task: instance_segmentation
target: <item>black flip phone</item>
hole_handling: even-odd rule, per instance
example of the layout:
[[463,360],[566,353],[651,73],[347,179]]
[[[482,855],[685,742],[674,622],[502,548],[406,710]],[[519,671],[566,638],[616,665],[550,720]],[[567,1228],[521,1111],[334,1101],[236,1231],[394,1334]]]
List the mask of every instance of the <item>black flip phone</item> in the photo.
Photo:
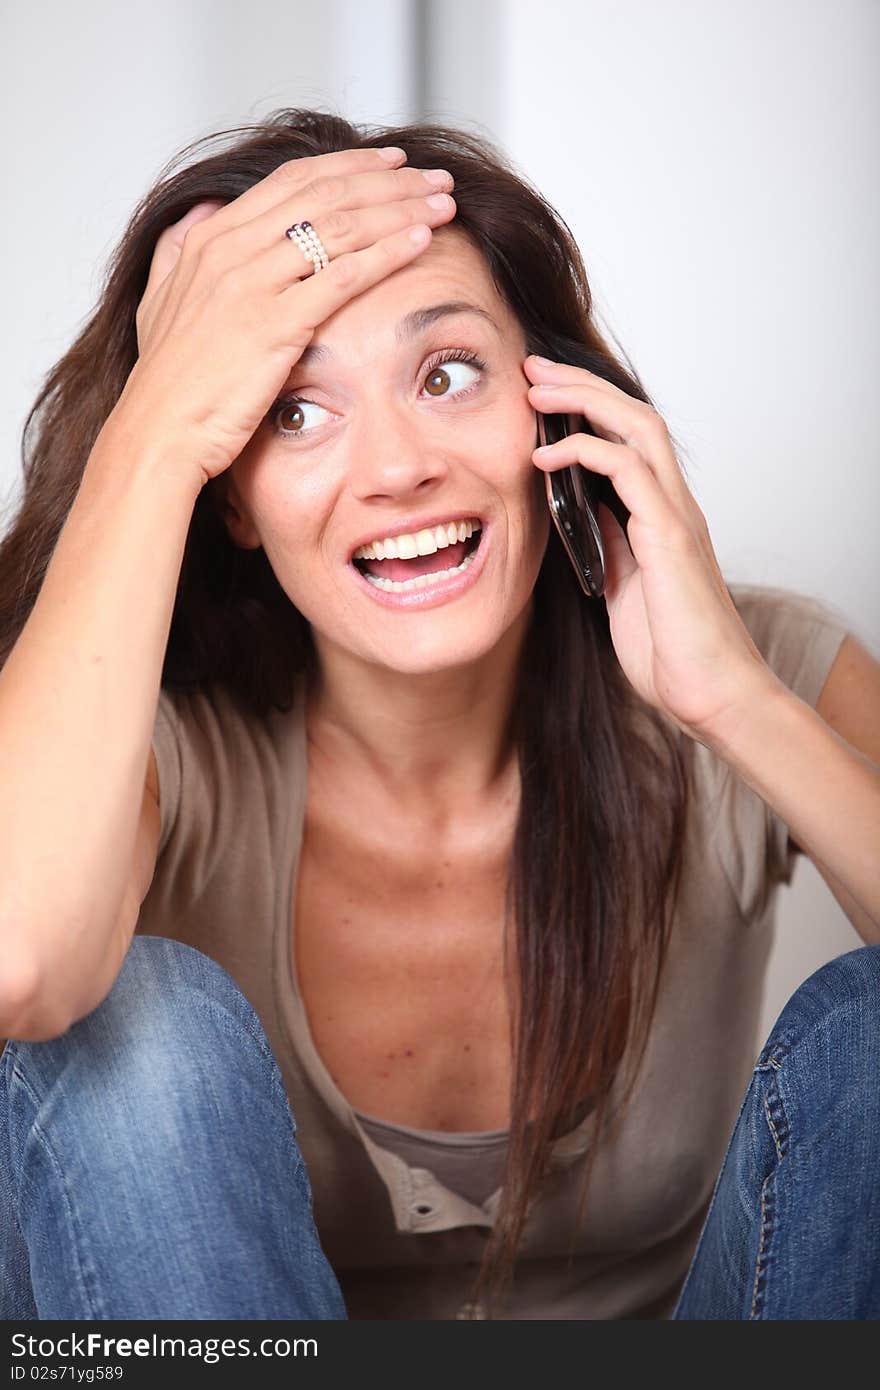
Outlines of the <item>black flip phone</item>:
[[[550,513],[584,594],[592,598],[602,598],[605,587],[605,559],[598,519],[598,503],[603,502],[617,519],[625,534],[630,513],[620,500],[609,479],[578,464],[546,473],[546,489]],[[571,433],[595,434],[585,417],[577,415],[536,412],[540,445],[551,444]]]

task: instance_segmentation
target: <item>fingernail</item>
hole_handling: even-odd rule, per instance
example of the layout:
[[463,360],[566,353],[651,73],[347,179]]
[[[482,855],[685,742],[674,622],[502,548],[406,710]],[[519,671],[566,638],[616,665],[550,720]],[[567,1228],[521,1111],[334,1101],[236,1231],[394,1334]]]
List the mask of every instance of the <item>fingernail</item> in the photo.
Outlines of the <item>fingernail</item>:
[[380,156],[389,163],[397,162],[400,158],[405,156],[405,151],[399,147],[384,147],[377,150]]
[[542,365],[555,365],[551,360],[544,357],[535,355],[534,358],[535,361]]

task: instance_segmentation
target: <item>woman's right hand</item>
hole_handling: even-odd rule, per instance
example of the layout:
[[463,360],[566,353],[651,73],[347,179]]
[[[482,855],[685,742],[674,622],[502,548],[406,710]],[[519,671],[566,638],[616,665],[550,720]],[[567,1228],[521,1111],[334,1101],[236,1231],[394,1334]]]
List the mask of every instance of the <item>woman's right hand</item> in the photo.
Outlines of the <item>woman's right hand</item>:
[[[437,190],[419,169],[389,165],[375,149],[352,149],[286,162],[231,203],[200,203],[161,234],[156,245],[147,286],[136,315],[140,354],[113,414],[125,420],[126,432],[168,452],[180,468],[194,469],[197,488],[229,467],[254,435],[319,324],[349,300],[414,259],[431,241],[415,245],[408,234],[415,224],[435,227],[451,220],[457,210],[451,198],[443,210],[429,207],[426,197],[453,186],[451,177]],[[286,227],[308,219],[325,245],[331,264],[317,274],[295,241],[285,238]]]

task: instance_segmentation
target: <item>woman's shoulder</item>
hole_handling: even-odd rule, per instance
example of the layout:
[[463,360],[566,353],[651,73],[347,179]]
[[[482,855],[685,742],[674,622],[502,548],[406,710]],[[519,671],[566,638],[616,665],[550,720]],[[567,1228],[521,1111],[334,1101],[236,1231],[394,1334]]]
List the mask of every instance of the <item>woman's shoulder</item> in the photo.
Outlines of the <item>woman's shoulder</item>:
[[237,692],[222,684],[174,686],[165,684],[160,688],[157,705],[157,724],[165,724],[182,735],[197,735],[211,743],[219,737],[226,739],[234,732],[242,739],[276,739],[302,714],[303,704],[302,682],[297,682],[285,707],[276,706],[259,710],[252,707]]
[[159,693],[151,746],[155,761],[162,821],[161,852],[179,822],[210,819],[218,830],[222,820],[245,816],[254,803],[269,804],[277,811],[297,780],[297,765],[300,760],[303,704],[302,691],[296,689],[290,708],[259,713],[249,708],[227,688],[216,685],[209,687],[162,687]]
[[764,659],[777,676],[799,697],[814,706],[839,647],[850,628],[847,618],[831,599],[781,587],[750,584],[730,584],[728,589],[743,622]]
[[846,618],[831,598],[781,586],[762,585],[751,583],[730,583],[727,587],[737,609],[746,625],[769,641],[771,634],[793,634],[795,629],[818,625],[836,625],[846,628]]
[[[765,910],[774,884],[790,881],[793,865],[786,824],[760,796],[719,756],[703,744],[692,744],[695,844],[694,871],[698,878],[713,861],[706,848],[711,843],[734,891],[743,920],[750,921]],[[728,584],[728,589],[742,620],[766,662],[788,688],[814,707],[849,624],[832,601],[780,587]]]

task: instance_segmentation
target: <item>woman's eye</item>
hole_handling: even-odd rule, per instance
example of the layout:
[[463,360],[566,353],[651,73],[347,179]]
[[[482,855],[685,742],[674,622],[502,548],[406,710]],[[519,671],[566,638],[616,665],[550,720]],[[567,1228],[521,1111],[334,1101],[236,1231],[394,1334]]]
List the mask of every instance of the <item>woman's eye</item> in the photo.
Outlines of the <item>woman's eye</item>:
[[[465,358],[446,358],[429,367],[425,382],[425,389],[434,397],[457,393],[455,389],[447,390],[447,384],[452,377],[453,384],[459,369],[480,371],[483,367],[483,363],[472,354],[468,354]],[[466,374],[463,382],[468,383]]]
[[[453,354],[440,355],[426,365],[424,381],[424,388],[431,397],[437,399],[468,393],[467,375],[469,371],[478,375],[486,368],[484,362],[473,353],[462,350]],[[293,397],[277,402],[270,414],[276,432],[288,439],[301,437],[316,426],[315,422],[309,426],[307,411],[314,410],[320,412],[324,409],[315,403],[298,397]],[[456,388],[456,380],[460,374],[464,384]]]
[[310,409],[321,410],[315,403],[299,399],[291,399],[278,405],[273,412],[273,418],[277,431],[284,436],[297,435],[303,434],[306,427],[301,427],[296,422],[301,421],[305,413]]

